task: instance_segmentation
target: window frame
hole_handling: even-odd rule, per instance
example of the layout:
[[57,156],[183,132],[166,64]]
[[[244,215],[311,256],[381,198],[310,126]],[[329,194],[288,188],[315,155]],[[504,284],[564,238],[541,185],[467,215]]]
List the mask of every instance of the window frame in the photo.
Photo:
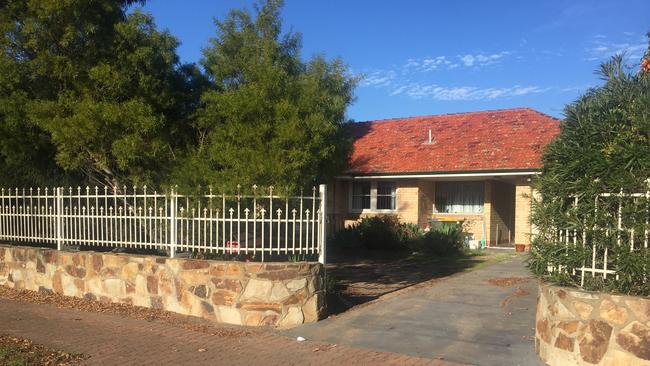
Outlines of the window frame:
[[[434,199],[432,212],[437,215],[485,215],[485,181],[438,181],[440,182],[435,182]],[[437,206],[439,206],[438,201],[439,197],[439,186],[442,184],[450,185],[463,184],[473,184],[480,185],[481,189],[481,194],[482,200],[480,204],[480,211],[476,212],[470,211],[450,212],[438,211]]]
[[[375,210],[388,210],[395,211],[397,206],[396,203],[396,196],[397,190],[396,183],[393,181],[376,181],[376,199]],[[383,198],[390,198],[390,208],[379,208],[380,197]],[[387,193],[379,194],[379,188],[380,184],[390,185],[390,193],[386,194]],[[372,189],[371,191],[371,197],[372,195]]]
[[[348,208],[350,213],[380,213],[393,214],[397,212],[397,193],[399,189],[397,181],[393,180],[380,181],[383,183],[393,183],[394,190],[392,194],[394,202],[394,208],[390,209],[377,209],[377,192],[378,180],[360,180],[358,181],[351,181],[351,184],[349,186],[349,203]],[[353,203],[354,183],[363,183],[365,182],[370,183],[370,208],[366,208],[360,209],[353,207]],[[387,196],[386,194],[381,196]]]
[[[370,209],[372,206],[372,184],[369,182],[365,182],[353,182],[350,186],[350,209],[356,211],[361,211]],[[368,195],[364,194],[359,195],[355,195],[354,184],[368,184]],[[359,208],[355,208],[354,205],[355,197],[362,197],[362,207],[363,205],[363,199],[367,196],[368,198],[368,208],[363,207]]]

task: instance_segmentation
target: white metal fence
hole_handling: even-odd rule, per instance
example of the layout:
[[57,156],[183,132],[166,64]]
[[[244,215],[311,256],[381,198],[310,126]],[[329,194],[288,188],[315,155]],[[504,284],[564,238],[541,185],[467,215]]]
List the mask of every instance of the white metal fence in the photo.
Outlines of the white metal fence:
[[206,194],[182,195],[173,190],[165,194],[148,191],[147,187],[119,190],[106,188],[50,188],[2,189],[0,193],[0,240],[7,242],[56,243],[58,250],[67,245],[157,249],[167,251],[172,258],[179,252],[197,252],[242,255],[263,260],[274,255],[294,256],[299,255],[319,255],[319,261],[324,262],[326,187],[312,188],[311,195],[283,196],[274,193],[273,188],[264,189],[253,186],[253,195],[230,195],[213,193],[211,188]]
[[[621,190],[617,193],[601,193],[595,196],[591,202],[573,197],[568,203],[565,217],[560,218],[562,223],[556,226],[554,242],[562,244],[568,249],[572,246],[586,249],[589,254],[580,267],[571,270],[573,275],[580,275],[581,286],[584,286],[586,277],[599,277],[605,280],[612,277],[619,279],[617,272],[619,256],[626,251],[631,252],[647,249],[650,241],[650,180],[649,191],[642,193],[628,193]],[[548,272],[567,271],[566,266],[549,263]],[[644,268],[644,280],[648,276],[650,268]]]

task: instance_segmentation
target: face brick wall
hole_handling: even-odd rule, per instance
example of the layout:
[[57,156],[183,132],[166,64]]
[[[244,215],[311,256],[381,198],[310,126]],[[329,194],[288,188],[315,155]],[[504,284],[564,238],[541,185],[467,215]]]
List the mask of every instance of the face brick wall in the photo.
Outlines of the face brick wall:
[[0,286],[37,291],[52,291],[64,295],[166,310],[232,324],[253,326],[268,325],[284,327],[292,327],[303,323],[314,322],[325,315],[322,265],[318,263],[271,263],[200,260],[92,252],[70,252],[39,248],[7,246],[0,246]]
[[526,179],[522,178],[517,180],[515,191],[515,244],[530,245],[530,242],[532,231],[530,220],[530,216],[532,211],[532,197],[533,191],[530,184]]

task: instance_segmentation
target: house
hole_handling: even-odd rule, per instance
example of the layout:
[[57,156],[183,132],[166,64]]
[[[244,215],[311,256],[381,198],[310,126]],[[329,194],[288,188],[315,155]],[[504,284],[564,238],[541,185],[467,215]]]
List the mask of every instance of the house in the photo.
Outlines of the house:
[[513,246],[517,244],[530,245],[531,227],[530,220],[532,196],[531,179],[540,172],[542,150],[560,131],[558,119],[528,108],[513,109],[393,119],[353,123],[352,130],[354,141],[349,170],[331,185],[328,206],[334,230],[351,224],[366,216],[395,213],[404,222],[417,224],[426,229],[436,221],[462,221],[475,244],[484,243],[488,246]]

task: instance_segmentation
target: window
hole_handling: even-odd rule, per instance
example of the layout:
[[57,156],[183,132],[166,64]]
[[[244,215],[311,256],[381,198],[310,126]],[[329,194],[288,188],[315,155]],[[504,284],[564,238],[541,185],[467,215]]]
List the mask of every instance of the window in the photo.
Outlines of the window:
[[441,213],[482,213],[484,200],[484,187],[483,182],[440,182],[436,184],[435,211]]
[[370,182],[354,182],[352,186],[352,209],[357,210],[370,209],[371,205],[371,186]]
[[396,210],[396,183],[393,181],[360,181],[352,183],[351,198],[350,207],[352,211],[361,211],[365,210],[380,211],[392,211]]
[[377,182],[377,186],[376,195],[377,198],[376,203],[376,208],[379,210],[395,210],[395,198],[396,186],[394,182]]

